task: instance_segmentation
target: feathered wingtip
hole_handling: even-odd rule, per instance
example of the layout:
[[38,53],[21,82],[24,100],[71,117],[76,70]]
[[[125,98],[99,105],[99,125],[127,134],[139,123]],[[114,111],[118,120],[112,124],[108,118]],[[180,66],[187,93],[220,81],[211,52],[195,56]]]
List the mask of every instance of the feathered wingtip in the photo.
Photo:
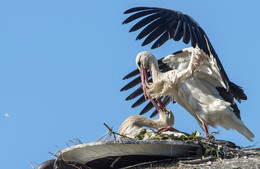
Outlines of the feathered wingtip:
[[247,100],[247,98],[246,94],[245,94],[243,89],[241,89],[243,88],[237,85],[232,82],[230,82],[230,88],[232,89],[234,97],[238,100],[239,103],[241,103],[241,100]]

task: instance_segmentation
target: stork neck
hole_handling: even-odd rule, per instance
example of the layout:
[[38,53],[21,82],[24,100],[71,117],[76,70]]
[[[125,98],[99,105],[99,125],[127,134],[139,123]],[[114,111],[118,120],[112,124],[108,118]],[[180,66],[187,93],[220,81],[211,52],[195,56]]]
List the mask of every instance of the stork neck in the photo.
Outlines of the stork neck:
[[142,116],[139,117],[138,126],[141,127],[145,126],[146,127],[151,128],[158,129],[162,127],[168,126],[172,126],[174,123],[174,117],[172,113],[171,116],[168,117],[165,113],[161,112],[159,112],[159,119],[157,119],[153,120]]
[[151,128],[157,129],[157,130],[162,127],[162,123],[161,125],[162,121],[161,119],[152,120],[150,119],[146,122],[149,122],[144,125],[145,126]]
[[160,73],[158,66],[159,65],[155,63],[151,63],[150,65],[150,69],[152,76],[153,79],[156,79],[157,78],[159,73]]

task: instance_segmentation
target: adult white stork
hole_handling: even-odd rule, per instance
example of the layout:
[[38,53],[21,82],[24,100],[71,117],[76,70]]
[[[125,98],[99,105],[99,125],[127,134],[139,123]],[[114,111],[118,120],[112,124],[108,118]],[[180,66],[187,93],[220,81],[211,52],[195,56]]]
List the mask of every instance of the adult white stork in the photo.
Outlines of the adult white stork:
[[143,127],[147,127],[159,130],[161,130],[161,128],[168,127],[167,129],[169,129],[173,131],[178,131],[170,127],[174,125],[174,118],[173,114],[169,109],[165,108],[163,111],[159,111],[159,119],[154,120],[138,115],[131,116],[124,121],[121,125],[118,131],[119,134],[132,138],[134,138],[137,133],[139,133],[142,128]]
[[237,108],[236,104],[232,104],[230,97],[226,91],[222,89],[225,85],[220,75],[220,73],[213,56],[207,56],[201,49],[190,47],[174,55],[170,55],[164,58],[161,62],[168,63],[169,66],[174,67],[177,59],[179,64],[181,59],[183,64],[182,68],[175,69],[165,72],[160,72],[158,66],[156,58],[151,53],[146,51],[138,54],[136,60],[137,67],[141,72],[146,72],[143,70],[150,69],[153,78],[153,82],[149,84],[147,76],[143,73],[141,75],[144,80],[142,81],[143,87],[147,94],[152,96],[152,98],[160,98],[165,96],[169,96],[186,109],[197,121],[204,130],[208,139],[208,126],[216,127],[218,124],[228,130],[232,129],[236,130],[252,142],[254,135],[244,124],[241,119],[239,111]]
[[[137,7],[125,11],[125,14],[134,13],[123,22],[123,25],[139,18],[143,18],[129,30],[130,32],[135,31],[147,25],[141,32],[137,37],[138,40],[146,37],[142,45],[146,45],[155,40],[157,41],[152,45],[152,49],[156,48],[164,44],[167,40],[172,39],[178,41],[183,37],[183,42],[187,44],[191,41],[191,45],[195,48],[197,46],[205,52],[209,57],[209,49],[216,62],[216,65],[219,71],[221,78],[225,85],[216,88],[220,95],[225,101],[230,103],[231,107],[238,118],[240,118],[240,112],[234,100],[235,99],[239,101],[248,99],[247,97],[242,89],[238,86],[230,81],[217,55],[206,34],[196,21],[189,16],[178,11],[167,9],[159,8],[141,7]],[[177,53],[181,53],[184,51],[180,51],[175,53],[175,63],[166,62],[162,62],[163,58],[158,61],[159,70],[162,72],[166,72],[170,70],[175,69],[183,68],[187,62],[183,61],[179,54],[180,60],[176,56]],[[122,91],[127,90],[135,86],[141,82],[140,76],[132,81],[120,90]],[[142,90],[140,87],[125,99],[130,100],[142,94]],[[142,96],[134,103],[132,107],[138,106],[145,102],[145,98],[146,97]],[[140,114],[146,113],[148,111],[153,108],[153,104],[150,101]],[[122,79],[127,79],[139,74],[139,70],[135,70],[127,75]],[[165,99],[168,103],[170,98],[166,95]],[[153,116],[158,112],[156,111],[150,116]],[[206,39],[209,42],[207,47]],[[150,76],[149,71],[147,76]]]

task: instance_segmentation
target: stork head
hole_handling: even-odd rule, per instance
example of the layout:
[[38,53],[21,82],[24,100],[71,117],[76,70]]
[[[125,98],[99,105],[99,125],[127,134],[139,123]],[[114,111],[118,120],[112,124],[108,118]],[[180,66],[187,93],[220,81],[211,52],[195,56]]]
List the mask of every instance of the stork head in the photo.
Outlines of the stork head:
[[165,123],[165,126],[173,126],[174,124],[174,116],[172,112],[172,111],[165,107],[164,110],[159,111],[159,118],[164,125]]
[[152,64],[156,64],[157,67],[158,65],[157,61],[155,57],[152,53],[151,53],[147,51],[142,51],[144,52],[141,52],[137,55],[136,60],[136,64],[140,72],[141,77],[142,87],[144,94],[146,100],[147,95],[146,92],[148,80],[147,69],[149,69],[151,65]]
[[142,51],[144,52],[141,52],[137,55],[136,60],[136,64],[139,70],[143,69],[147,69],[146,70],[150,68],[150,66],[152,63],[157,64],[157,61],[154,55],[151,53],[147,51]]

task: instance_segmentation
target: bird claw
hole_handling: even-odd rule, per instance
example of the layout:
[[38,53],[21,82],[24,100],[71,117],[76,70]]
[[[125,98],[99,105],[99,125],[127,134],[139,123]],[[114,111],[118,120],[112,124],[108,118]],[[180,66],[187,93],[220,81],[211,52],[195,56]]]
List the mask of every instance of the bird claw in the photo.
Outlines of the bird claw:
[[180,131],[176,129],[171,126],[165,126],[167,127],[163,127],[157,130],[157,132],[161,134],[162,132],[169,131],[180,132]]

